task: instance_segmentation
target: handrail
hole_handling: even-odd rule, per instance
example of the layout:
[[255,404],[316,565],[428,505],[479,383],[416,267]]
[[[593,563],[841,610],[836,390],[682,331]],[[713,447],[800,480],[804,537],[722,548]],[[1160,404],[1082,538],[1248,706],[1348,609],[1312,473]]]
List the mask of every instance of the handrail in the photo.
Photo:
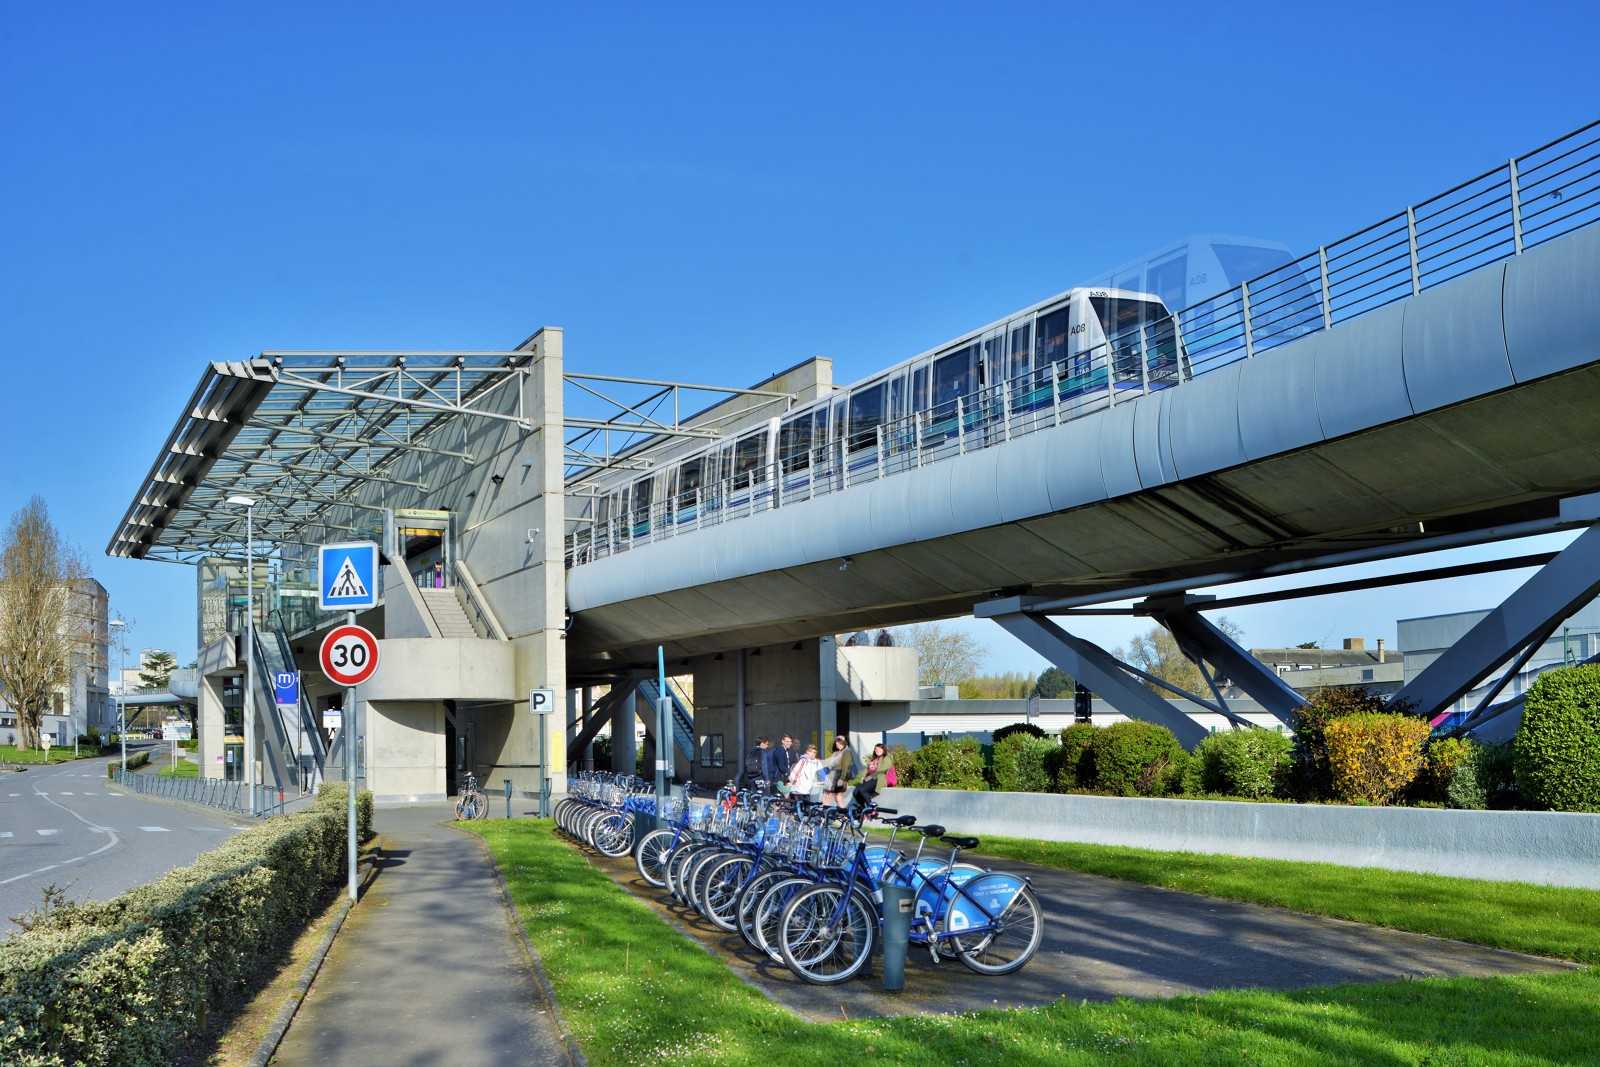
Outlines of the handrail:
[[578,566],[637,546],[808,499],[993,446],[1088,415],[1150,391],[1181,386],[1201,375],[1431,290],[1474,271],[1502,263],[1600,220],[1600,125],[1597,121],[1226,292],[1173,313],[1175,336],[1145,327],[1111,339],[1084,356],[1056,363],[876,427],[870,442],[858,433],[651,504],[648,509],[599,521],[581,520],[566,538],[566,565]]
[[506,632],[493,612],[466,563],[457,557],[454,561],[454,575],[462,604],[477,629],[479,623],[489,639],[503,641],[508,640]]

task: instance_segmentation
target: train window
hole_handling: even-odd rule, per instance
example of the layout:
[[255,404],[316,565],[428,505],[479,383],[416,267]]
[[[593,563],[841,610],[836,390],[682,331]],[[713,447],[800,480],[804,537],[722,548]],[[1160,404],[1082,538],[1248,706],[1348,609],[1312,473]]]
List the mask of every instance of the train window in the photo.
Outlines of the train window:
[[892,423],[897,422],[906,415],[906,376],[902,373],[893,378],[888,384],[889,400],[888,398],[887,420]]
[[633,484],[631,506],[634,513],[633,521],[637,524],[648,522],[648,513],[652,499],[653,477],[649,477],[640,479]]
[[686,496],[694,493],[701,488],[703,481],[703,458],[695,458],[683,462],[678,469],[678,484],[677,491],[680,496]]
[[789,473],[809,467],[813,430],[813,414],[808,412],[781,426],[779,434],[779,458],[782,471]]
[[1213,243],[1212,249],[1227,276],[1226,285],[1213,286],[1213,293],[1236,286],[1243,282],[1253,280],[1266,273],[1291,262],[1291,257],[1285,251],[1255,246],[1235,245]]
[[1148,300],[1091,295],[1090,301],[1107,337],[1111,339],[1122,338],[1146,325],[1151,325],[1168,318],[1166,310],[1160,303]]
[[855,391],[849,397],[848,448],[852,451],[876,446],[876,428],[884,422],[885,384],[881,383]]
[[1038,321],[1038,345],[1036,364],[1044,367],[1066,360],[1068,353],[1069,321],[1069,310],[1064,307],[1041,317]]
[[966,396],[975,390],[977,380],[976,369],[978,345],[971,344],[935,360],[933,367],[933,400],[936,407],[952,406],[957,398]]
[[928,406],[928,387],[930,372],[926,364],[915,369],[912,373],[912,391],[911,410],[916,411],[926,410]]
[[748,486],[752,481],[759,482],[765,480],[764,455],[766,435],[764,431],[746,436],[737,442],[734,455],[733,484],[736,489]]
[[1006,377],[1005,348],[1005,334],[1003,330],[984,338],[982,342],[982,357],[980,363],[980,384],[987,386],[998,385]]
[[1188,301],[1187,254],[1149,267],[1146,282],[1148,291],[1158,296],[1167,307],[1175,309],[1186,307]]
[[1031,321],[1013,326],[1010,332],[1010,345],[1009,362],[1006,378],[1013,380],[1020,378],[1029,372],[1030,366],[1032,327]]

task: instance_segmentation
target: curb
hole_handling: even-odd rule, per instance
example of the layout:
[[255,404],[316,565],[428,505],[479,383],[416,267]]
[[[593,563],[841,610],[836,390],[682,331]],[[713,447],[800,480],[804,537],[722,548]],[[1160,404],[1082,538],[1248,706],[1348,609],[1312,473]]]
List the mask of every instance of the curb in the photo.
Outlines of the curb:
[[509,888],[489,846],[481,836],[461,827],[450,827],[474,838],[482,849],[496,878],[506,908],[507,920],[515,931],[530,959],[536,983],[564,1041],[573,1067],[587,1067],[587,1061],[577,1044],[571,1031],[560,1013],[553,988],[549,984],[540,956],[529,939],[510,896]]
[[[339,910],[324,936],[306,964],[301,974],[253,1055],[247,1062],[247,1067],[265,1067],[275,1054],[308,992],[338,933],[355,902],[346,894]],[[358,883],[358,896],[363,896],[379,871],[376,861],[383,856],[381,844],[366,862],[367,870]]]

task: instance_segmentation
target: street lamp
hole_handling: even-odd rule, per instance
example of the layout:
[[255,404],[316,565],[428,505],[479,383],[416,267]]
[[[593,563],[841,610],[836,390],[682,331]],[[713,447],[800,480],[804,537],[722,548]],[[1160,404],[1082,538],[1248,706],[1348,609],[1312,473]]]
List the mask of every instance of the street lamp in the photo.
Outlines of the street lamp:
[[118,729],[122,755],[122,770],[126,773],[127,754],[126,749],[125,700],[125,681],[124,677],[125,665],[125,633],[126,621],[122,618],[108,620],[108,628],[114,628],[118,634],[119,667],[117,696],[118,718]]
[[245,785],[254,815],[255,801],[253,760],[254,744],[253,705],[255,697],[255,646],[253,578],[253,509],[256,503],[255,498],[243,495],[232,495],[226,502],[246,508],[247,526],[246,566],[247,572],[246,688],[243,701]]

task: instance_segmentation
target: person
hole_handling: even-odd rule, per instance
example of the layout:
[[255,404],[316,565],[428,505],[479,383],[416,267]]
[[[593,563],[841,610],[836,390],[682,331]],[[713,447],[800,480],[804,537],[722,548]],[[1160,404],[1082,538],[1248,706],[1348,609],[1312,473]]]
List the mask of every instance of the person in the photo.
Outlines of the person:
[[870,803],[880,790],[888,786],[890,778],[894,776],[892,758],[884,744],[879,743],[874,745],[862,779],[855,787],[852,802],[854,806],[863,807]]
[[781,735],[779,745],[768,749],[766,757],[765,777],[773,790],[780,792],[788,791],[791,768],[793,737],[786,733]]
[[765,783],[764,772],[766,765],[766,753],[771,741],[765,736],[758,736],[754,745],[746,752],[743,763],[743,770],[738,783],[741,789],[755,790],[763,787]]
[[818,757],[818,748],[816,744],[808,744],[802,754],[796,761],[790,773],[789,782],[791,794],[815,802],[819,799],[822,787],[819,775],[825,771]]
[[829,757],[822,761],[824,772],[824,782],[821,799],[824,805],[844,808],[847,803],[846,794],[850,779],[855,776],[857,762],[845,735],[835,736]]

